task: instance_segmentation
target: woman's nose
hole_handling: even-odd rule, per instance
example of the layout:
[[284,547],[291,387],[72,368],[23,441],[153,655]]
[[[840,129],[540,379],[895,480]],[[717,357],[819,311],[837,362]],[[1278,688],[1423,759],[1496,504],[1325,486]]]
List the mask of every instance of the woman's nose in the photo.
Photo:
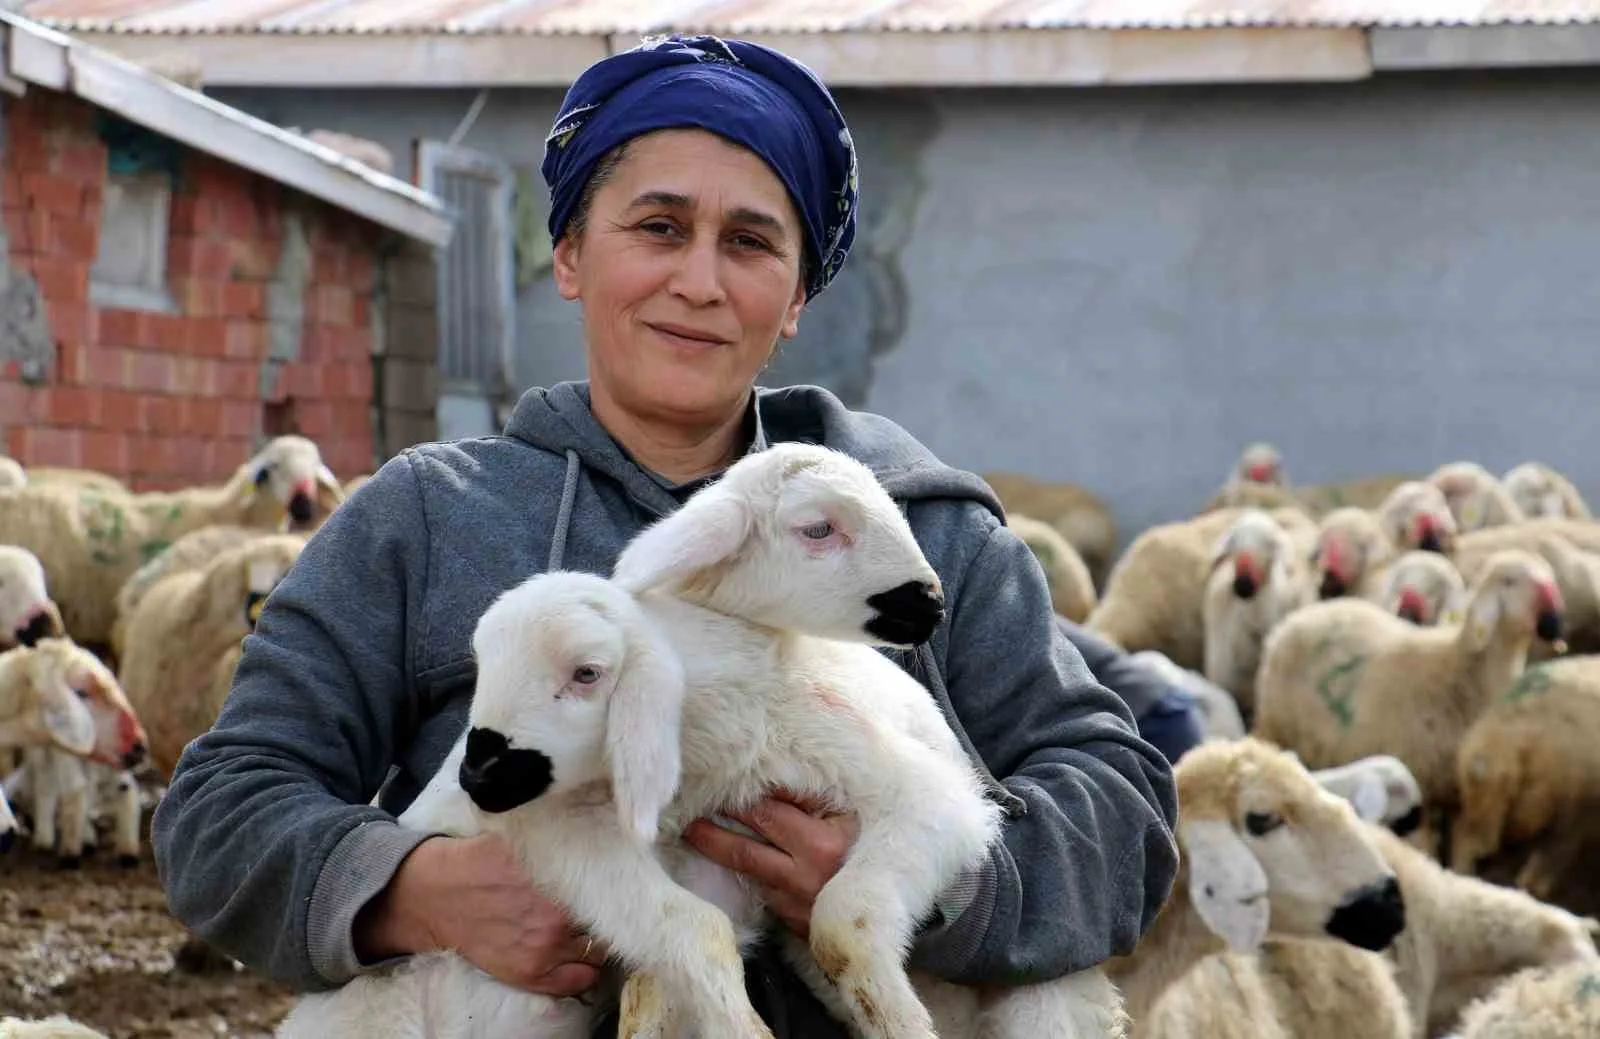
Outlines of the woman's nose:
[[721,302],[726,296],[721,282],[720,256],[713,236],[695,235],[679,254],[680,260],[671,285],[671,290],[694,306],[701,307]]

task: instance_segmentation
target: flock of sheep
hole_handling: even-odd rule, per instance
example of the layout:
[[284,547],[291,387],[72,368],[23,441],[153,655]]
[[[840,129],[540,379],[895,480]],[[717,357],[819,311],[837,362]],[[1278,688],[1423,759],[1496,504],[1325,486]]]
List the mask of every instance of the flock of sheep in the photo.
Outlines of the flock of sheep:
[[[766,917],[757,896],[668,838],[687,820],[776,782],[844,798],[863,819],[852,858],[819,899],[808,939],[785,938],[788,959],[860,1037],[1340,1039],[1576,1039],[1600,1035],[1597,887],[1581,870],[1590,792],[1600,793],[1600,658],[1600,530],[1571,482],[1535,463],[1498,477],[1470,463],[1339,487],[1293,488],[1274,449],[1255,444],[1196,517],[1143,530],[1119,555],[1114,522],[1091,492],[1000,473],[985,474],[1045,571],[1056,608],[1197,694],[1208,738],[1176,762],[1182,871],[1158,921],[1133,954],[1052,983],[977,993],[906,970],[899,953],[941,889],[994,840],[1001,812],[922,689],[872,646],[917,652],[937,621],[938,583],[899,512],[866,470],[824,449],[784,444],[746,459],[627,547],[612,576],[540,574],[509,590],[481,619],[473,640],[480,670],[467,733],[400,824],[503,833],[546,888],[576,908],[632,968],[620,984],[625,1034],[764,1035],[733,968]],[[0,537],[0,750],[13,756],[0,801],[0,841],[27,822],[33,844],[73,863],[105,825],[119,857],[138,861],[141,768],[167,776],[183,746],[212,723],[260,604],[346,493],[306,439],[274,439],[222,486],[137,495],[95,473],[1,468]],[[301,1001],[279,1035],[432,1035],[430,1013],[475,1035],[587,1036],[590,1007],[514,992],[442,953]],[[796,546],[777,514],[799,504],[821,515],[855,517],[864,536]],[[71,1023],[3,1020],[0,1036],[95,1036]],[[716,543],[718,509],[753,516],[741,541]],[[532,786],[515,757],[540,752],[552,767]],[[792,554],[840,554],[837,568],[788,566]],[[622,665],[650,661],[649,698]],[[507,639],[507,630],[566,632],[570,638]],[[781,588],[753,579],[776,571],[798,576]]]

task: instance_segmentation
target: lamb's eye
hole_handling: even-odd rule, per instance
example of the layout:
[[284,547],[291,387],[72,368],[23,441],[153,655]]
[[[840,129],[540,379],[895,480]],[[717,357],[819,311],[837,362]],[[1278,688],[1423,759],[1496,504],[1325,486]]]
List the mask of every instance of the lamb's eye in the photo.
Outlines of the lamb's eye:
[[802,536],[812,540],[824,540],[833,534],[835,529],[831,523],[826,520],[800,528],[799,532]]
[[584,665],[577,668],[573,673],[573,680],[584,685],[589,685],[598,681],[600,677],[599,669],[591,665]]
[[1277,814],[1262,812],[1248,812],[1245,817],[1245,827],[1250,834],[1257,837],[1263,837],[1283,824],[1283,820]]

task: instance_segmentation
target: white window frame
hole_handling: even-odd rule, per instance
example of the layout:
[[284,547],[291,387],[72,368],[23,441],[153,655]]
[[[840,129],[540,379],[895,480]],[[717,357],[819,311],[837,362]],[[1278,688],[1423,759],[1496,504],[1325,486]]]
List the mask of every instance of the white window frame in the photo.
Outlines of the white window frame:
[[[437,195],[439,174],[452,173],[482,178],[493,183],[488,225],[483,231],[498,245],[493,251],[493,279],[498,309],[498,330],[488,383],[448,376],[442,357],[438,366],[440,392],[476,394],[493,399],[511,394],[515,390],[514,353],[516,318],[516,300],[514,280],[514,219],[515,175],[510,163],[494,155],[438,141],[421,139],[416,142],[416,166],[418,187]],[[444,347],[445,298],[448,288],[448,250],[465,238],[458,231],[438,259],[438,279],[440,343]]]
[[[169,290],[167,269],[172,191],[172,176],[164,171],[142,171],[137,173],[116,174],[108,172],[96,242],[97,254],[90,270],[90,299],[96,306],[176,313],[178,308]],[[111,192],[120,190],[123,184],[156,188],[150,204],[142,215],[146,222],[141,229],[147,243],[144,268],[138,285],[106,281],[100,269],[101,252],[107,245],[106,219],[112,208]]]

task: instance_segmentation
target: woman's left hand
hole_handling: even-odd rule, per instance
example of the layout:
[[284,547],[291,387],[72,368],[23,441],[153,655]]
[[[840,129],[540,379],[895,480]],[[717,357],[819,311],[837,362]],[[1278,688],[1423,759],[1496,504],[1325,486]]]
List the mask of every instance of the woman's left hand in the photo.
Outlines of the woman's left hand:
[[755,880],[762,887],[770,910],[801,938],[808,938],[812,907],[817,894],[842,866],[858,833],[858,822],[854,813],[834,813],[824,803],[780,789],[742,812],[726,812],[725,816],[750,828],[768,841],[770,845],[700,818],[686,828],[684,838],[706,858]]

